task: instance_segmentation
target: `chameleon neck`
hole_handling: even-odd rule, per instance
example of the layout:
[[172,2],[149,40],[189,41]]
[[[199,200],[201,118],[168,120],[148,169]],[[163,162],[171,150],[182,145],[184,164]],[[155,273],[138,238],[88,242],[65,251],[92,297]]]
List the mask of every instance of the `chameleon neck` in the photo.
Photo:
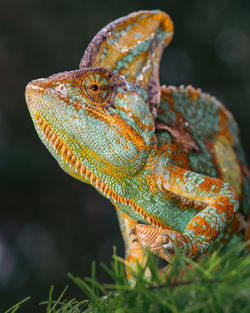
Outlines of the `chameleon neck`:
[[[144,222],[160,227],[166,228],[166,224],[161,220],[154,215],[149,213],[148,203],[152,202],[152,193],[159,196],[159,191],[157,183],[155,177],[157,177],[157,173],[163,173],[163,167],[157,163],[157,159],[162,157],[156,149],[153,149],[148,158],[143,168],[137,174],[132,176],[126,175],[121,178],[120,183],[116,180],[113,185],[106,194],[101,192],[106,197],[119,209],[131,217],[139,221]],[[165,165],[167,161],[164,155]],[[161,203],[158,204],[161,206]]]

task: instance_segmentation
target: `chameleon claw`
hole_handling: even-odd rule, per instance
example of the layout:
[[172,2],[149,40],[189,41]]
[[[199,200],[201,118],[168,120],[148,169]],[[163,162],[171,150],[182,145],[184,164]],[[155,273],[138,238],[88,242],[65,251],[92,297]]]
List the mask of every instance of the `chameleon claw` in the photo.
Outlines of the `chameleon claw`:
[[170,241],[169,242],[169,238],[170,237],[166,236],[166,234],[162,234],[160,235],[156,238],[156,242],[163,245],[169,243]]
[[132,243],[139,242],[138,238],[137,237],[137,231],[136,226],[138,225],[136,225],[130,230],[129,235],[130,240]]

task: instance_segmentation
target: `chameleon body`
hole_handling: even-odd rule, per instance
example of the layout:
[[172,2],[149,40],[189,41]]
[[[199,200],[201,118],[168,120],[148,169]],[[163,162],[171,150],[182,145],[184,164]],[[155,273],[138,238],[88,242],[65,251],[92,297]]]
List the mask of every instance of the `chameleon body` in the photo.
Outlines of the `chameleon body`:
[[[223,246],[227,246],[248,236],[245,219],[248,213],[249,199],[249,175],[243,150],[240,142],[238,127],[233,117],[218,100],[190,86],[186,87],[159,86],[159,64],[163,49],[173,37],[173,23],[168,15],[160,11],[139,11],[111,23],[97,34],[87,48],[81,61],[79,70],[55,74],[48,78],[31,81],[26,88],[26,99],[31,116],[38,134],[48,149],[65,171],[77,179],[92,185],[113,203],[116,209],[125,245],[128,264],[132,266],[139,262],[145,262],[144,247],[148,247],[153,252],[168,260],[175,247],[181,248],[190,258],[196,259],[206,252],[212,244]],[[163,248],[169,252],[168,256],[164,253]]]

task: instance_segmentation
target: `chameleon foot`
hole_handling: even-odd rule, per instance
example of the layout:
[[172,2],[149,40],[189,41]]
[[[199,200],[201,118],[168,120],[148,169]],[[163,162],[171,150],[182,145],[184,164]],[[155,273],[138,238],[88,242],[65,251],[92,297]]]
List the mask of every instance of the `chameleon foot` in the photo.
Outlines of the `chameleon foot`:
[[171,257],[174,252],[174,247],[179,247],[183,248],[184,244],[186,240],[182,235],[177,232],[169,230],[163,229],[148,225],[137,224],[131,229],[130,233],[130,237],[133,242],[138,241],[144,248],[148,247],[152,253],[157,254],[162,258],[169,262]]
[[130,233],[130,237],[133,242],[138,241],[144,248],[148,247],[153,254],[158,254],[162,258],[169,262],[174,252],[174,249],[177,248],[183,251],[189,248],[189,241],[187,237],[175,231],[170,230],[166,229],[161,229],[153,226],[147,225],[137,224],[131,229]]

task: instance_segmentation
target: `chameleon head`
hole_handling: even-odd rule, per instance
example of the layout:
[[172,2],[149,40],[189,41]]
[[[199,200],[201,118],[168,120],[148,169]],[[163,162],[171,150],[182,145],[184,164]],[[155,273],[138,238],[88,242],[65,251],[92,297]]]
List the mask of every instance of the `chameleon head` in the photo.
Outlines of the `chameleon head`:
[[31,116],[38,134],[44,143],[63,169],[74,177],[99,186],[103,182],[111,186],[114,181],[122,181],[124,174],[132,176],[143,167],[155,143],[153,122],[147,100],[147,95],[144,90],[128,82],[122,77],[103,68],[89,68],[69,72],[59,73],[48,78],[31,81],[26,88],[26,99]]
[[45,79],[40,79],[30,82],[26,88],[26,100],[38,134],[44,143],[63,169],[74,177],[93,184],[107,195],[114,192],[111,196],[114,200],[117,195],[123,192],[122,184],[125,179],[131,179],[144,165],[155,144],[154,125],[153,121],[160,99],[159,66],[161,55],[164,48],[170,41],[173,35],[173,25],[169,16],[163,12],[157,11],[140,11],[126,16],[111,23],[101,30],[93,39],[86,50],[82,58],[79,70],[57,74]]

